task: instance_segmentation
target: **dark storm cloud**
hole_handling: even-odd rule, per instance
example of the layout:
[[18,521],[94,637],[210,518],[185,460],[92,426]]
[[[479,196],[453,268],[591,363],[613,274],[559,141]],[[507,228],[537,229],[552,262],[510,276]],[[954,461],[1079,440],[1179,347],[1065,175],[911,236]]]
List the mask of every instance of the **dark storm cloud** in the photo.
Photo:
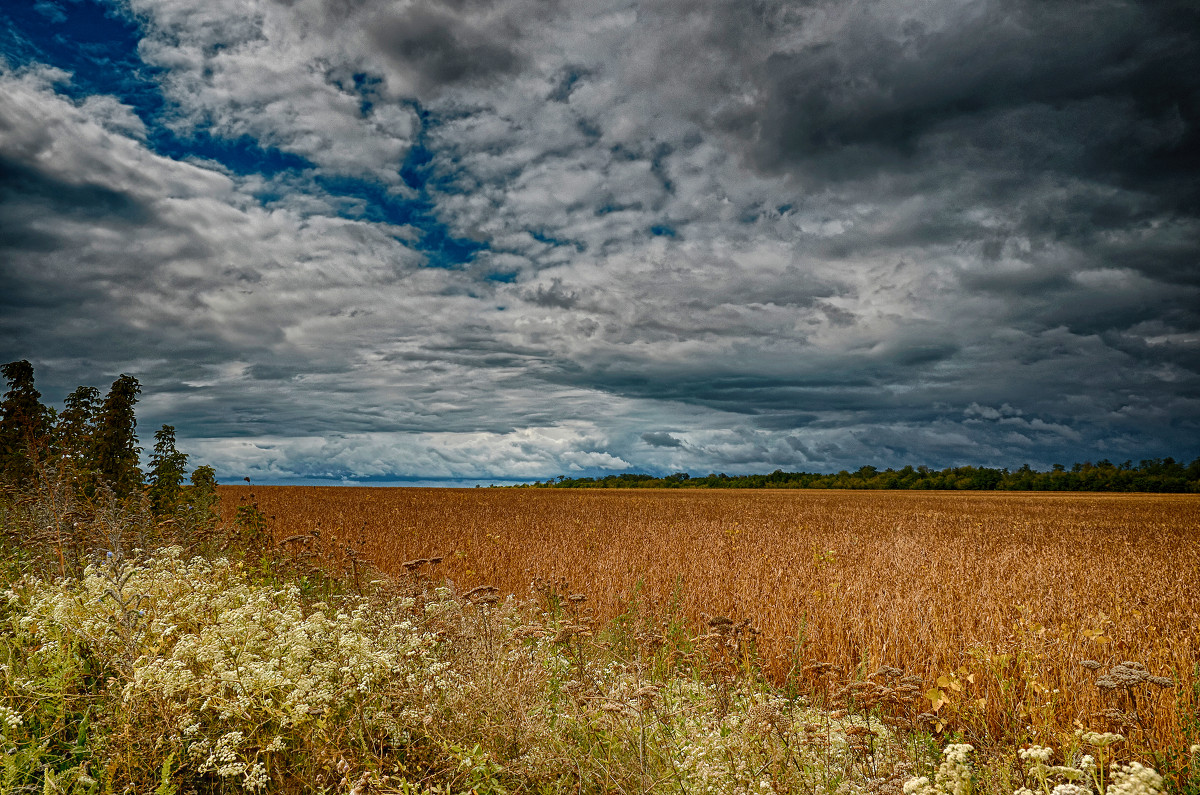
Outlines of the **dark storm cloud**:
[[[416,0],[398,5],[377,0],[129,0],[137,51],[154,97],[90,95],[57,64],[0,66],[0,221],[5,259],[0,335],[7,358],[33,357],[48,397],[132,371],[144,380],[146,426],[167,422],[226,478],[536,477],[627,469],[692,472],[968,463],[995,465],[1200,454],[1200,34],[1200,9],[1183,2],[650,0]],[[257,154],[215,159],[199,140]]]
[[[752,144],[753,159],[761,167],[775,169],[803,164],[840,166],[849,177],[867,167],[894,168],[919,155],[926,140],[947,132],[972,156],[1009,156],[1031,169],[1055,168],[1098,175],[1127,187],[1167,187],[1189,203],[1198,195],[1181,173],[1197,168],[1200,56],[1194,32],[1200,24],[1200,12],[1191,3],[1084,3],[1071,2],[990,2],[936,6],[936,14],[922,14],[920,5],[893,3],[810,4],[804,7],[791,27],[802,39],[795,47],[769,52],[745,48],[736,36],[731,42],[741,60],[762,53],[745,67],[761,96],[755,101],[719,119]],[[726,8],[713,13],[714,33],[725,27]],[[1010,121],[1034,121],[1035,129],[1018,130]],[[1042,108],[1048,113],[1014,118],[1011,114]],[[1038,137],[1065,134],[1065,141]],[[811,40],[803,34],[817,28]]]
[[[728,57],[729,68],[712,67],[711,51],[682,41],[695,28],[676,25],[680,4],[654,3],[650,21],[665,33],[655,72],[693,101],[704,125],[727,133],[748,162],[763,172],[789,175],[806,191],[885,197],[897,203],[916,194],[942,206],[884,234],[850,236],[824,245],[826,255],[847,256],[888,246],[977,243],[989,259],[1014,250],[1009,242],[1023,238],[1035,251],[1049,243],[1074,247],[1096,267],[1134,268],[1161,282],[1195,284],[1200,228],[1200,54],[1200,11],[1191,3],[991,2],[925,5],[891,2],[781,4],[712,2],[689,8],[689,19],[704,18],[703,39]],[[964,212],[994,207],[1000,223],[983,224]]]

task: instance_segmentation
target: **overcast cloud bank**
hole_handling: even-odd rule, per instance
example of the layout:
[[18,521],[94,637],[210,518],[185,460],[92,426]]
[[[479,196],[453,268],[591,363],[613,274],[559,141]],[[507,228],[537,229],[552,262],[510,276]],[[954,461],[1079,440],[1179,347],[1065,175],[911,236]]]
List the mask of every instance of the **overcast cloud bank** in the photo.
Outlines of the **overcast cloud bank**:
[[1200,456],[1200,10],[1189,2],[846,2],[446,0],[442,2],[192,0],[43,0],[0,12],[0,360],[31,359],[47,399],[130,372],[143,380],[142,436],[165,421],[178,426],[180,447],[225,477],[269,480],[541,479],[560,473],[816,471],[910,463],[1048,467],[1054,461]]

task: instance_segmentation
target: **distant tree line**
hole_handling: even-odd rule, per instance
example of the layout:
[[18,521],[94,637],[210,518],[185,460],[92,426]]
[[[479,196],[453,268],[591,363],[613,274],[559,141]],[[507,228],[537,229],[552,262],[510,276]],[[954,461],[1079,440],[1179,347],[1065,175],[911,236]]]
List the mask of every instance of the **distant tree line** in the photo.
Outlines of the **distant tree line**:
[[176,449],[175,427],[164,424],[155,434],[148,473],[142,470],[135,407],[142,389],[136,378],[122,373],[112,384],[105,398],[95,386],[80,386],[65,398],[61,412],[44,404],[34,382],[34,367],[25,359],[0,366],[8,387],[0,401],[0,489],[10,495],[30,495],[40,490],[69,488],[72,495],[90,499],[103,492],[118,500],[144,499],[153,517],[159,520],[174,516],[182,510],[210,510],[215,500],[215,471],[204,465],[191,472],[190,487],[185,485],[188,456]]
[[760,488],[831,489],[886,489],[1131,492],[1200,493],[1200,457],[1185,466],[1170,457],[1115,464],[1107,460],[1074,464],[1071,469],[1056,463],[1049,471],[1037,471],[1027,465],[1015,470],[967,466],[934,470],[925,466],[881,469],[866,465],[853,472],[843,470],[833,474],[776,471],[766,474],[732,476],[722,473],[695,477],[683,472],[661,477],[629,473],[601,477],[559,478],[520,486],[528,488]]

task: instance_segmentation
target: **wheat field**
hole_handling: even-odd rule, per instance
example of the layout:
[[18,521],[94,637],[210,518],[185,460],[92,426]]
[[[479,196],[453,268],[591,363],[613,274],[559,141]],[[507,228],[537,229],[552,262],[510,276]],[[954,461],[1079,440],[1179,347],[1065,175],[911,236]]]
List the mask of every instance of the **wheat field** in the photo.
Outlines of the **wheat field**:
[[[551,582],[564,593],[583,593],[602,619],[627,611],[633,599],[647,615],[677,614],[698,627],[715,615],[748,621],[756,630],[763,669],[775,682],[793,681],[818,697],[832,684],[806,665],[831,662],[847,682],[887,664],[924,677],[930,725],[984,745],[1036,741],[1061,743],[1076,729],[1121,731],[1139,748],[1176,751],[1198,741],[1197,689],[1200,678],[1200,502],[1197,496],[930,492],[415,489],[254,487],[253,494],[278,540],[313,538],[331,561],[348,548],[386,573],[400,576],[413,559],[441,558],[432,574],[449,579],[459,592],[486,584],[523,598],[535,582]],[[226,518],[250,495],[247,486],[221,487]],[[1145,665],[1145,674],[1115,682],[1107,672],[1123,660]]]

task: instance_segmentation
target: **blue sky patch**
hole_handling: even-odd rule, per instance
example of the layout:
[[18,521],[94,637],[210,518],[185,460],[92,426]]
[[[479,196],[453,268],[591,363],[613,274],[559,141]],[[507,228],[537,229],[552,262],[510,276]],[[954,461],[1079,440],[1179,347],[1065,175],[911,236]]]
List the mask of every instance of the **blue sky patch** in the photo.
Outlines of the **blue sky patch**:
[[[360,217],[364,220],[399,225],[411,225],[420,231],[421,237],[411,244],[413,248],[425,254],[429,267],[454,268],[470,262],[478,251],[485,249],[487,244],[464,238],[454,237],[447,226],[436,217],[433,203],[424,189],[424,183],[415,186],[420,194],[417,199],[407,199],[393,195],[381,184],[357,178],[318,175],[315,179],[316,183],[331,195],[358,201],[348,207],[344,214],[349,217]],[[361,211],[355,212],[351,207],[358,207]]]
[[305,158],[263,145],[251,138],[225,139],[200,128],[189,136],[179,136],[160,123],[166,104],[156,79],[160,71],[144,63],[137,54],[140,27],[112,5],[91,0],[75,0],[63,3],[41,0],[35,4],[17,2],[0,11],[5,36],[0,41],[0,52],[14,68],[40,63],[72,72],[71,82],[58,85],[60,93],[77,101],[96,94],[110,95],[132,108],[147,128],[149,147],[159,154],[180,160],[192,157],[215,161],[236,175],[263,174],[270,177],[282,171],[311,169],[312,164]]
[[[0,53],[14,68],[40,63],[72,72],[73,80],[58,87],[60,92],[76,101],[95,94],[110,94],[133,109],[147,127],[147,144],[156,153],[178,160],[193,158],[214,161],[235,175],[261,174],[270,178],[284,172],[303,173],[315,167],[307,158],[262,144],[252,137],[225,138],[199,127],[187,135],[179,135],[161,123],[167,105],[157,81],[158,71],[144,63],[138,55],[139,26],[115,6],[91,0],[54,1],[40,0],[35,3],[19,2],[0,9]],[[430,267],[455,268],[471,261],[486,244],[452,235],[448,227],[438,219],[427,187],[440,183],[433,170],[434,154],[417,139],[400,170],[401,178],[419,194],[414,200],[396,197],[380,184],[358,178],[324,175],[315,177],[316,186],[342,201],[341,213],[347,217],[412,226],[422,233],[413,246],[427,256]],[[361,112],[369,114],[380,78],[364,73],[353,74],[353,90],[362,97]],[[432,122],[429,113],[413,103],[423,126]],[[262,195],[264,203],[281,198],[277,195]]]
[[272,147],[263,147],[254,139],[248,136],[232,139],[213,136],[208,130],[198,129],[191,136],[181,137],[164,128],[158,128],[152,138],[152,146],[158,153],[177,159],[194,157],[216,161],[237,175],[259,174],[273,176],[286,171],[303,171],[315,166],[307,158]]
[[0,42],[0,53],[15,67],[37,62],[48,64],[74,73],[73,82],[68,91],[81,96],[99,93],[114,94],[126,102],[144,80],[145,66],[137,55],[138,25],[126,18],[113,6],[88,0],[57,4],[46,0],[35,3],[21,2],[5,3],[0,10],[0,22],[3,26],[3,38]]

